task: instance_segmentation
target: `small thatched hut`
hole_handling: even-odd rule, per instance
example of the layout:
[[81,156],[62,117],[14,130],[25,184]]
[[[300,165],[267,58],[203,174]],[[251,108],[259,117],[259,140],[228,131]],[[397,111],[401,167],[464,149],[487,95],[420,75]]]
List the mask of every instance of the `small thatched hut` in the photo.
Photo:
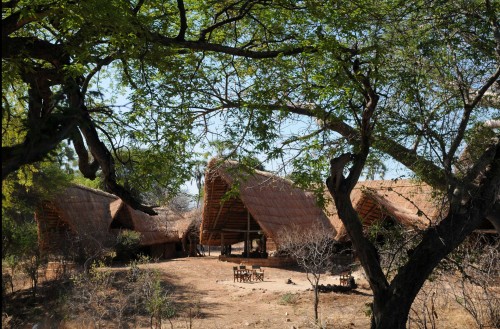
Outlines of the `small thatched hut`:
[[63,193],[55,196],[52,200],[44,202],[38,209],[35,214],[38,226],[39,244],[42,251],[52,253],[79,254],[93,254],[97,251],[112,248],[116,243],[116,238],[121,230],[131,230],[139,232],[141,236],[140,241],[141,251],[157,258],[168,258],[175,257],[178,251],[181,251],[181,237],[184,232],[179,232],[178,223],[185,220],[182,216],[166,208],[157,208],[158,216],[152,216],[133,209],[116,196],[105,192],[77,185],[69,186]]
[[295,225],[306,227],[319,224],[332,231],[333,238],[335,231],[322,210],[317,204],[314,195],[293,186],[291,181],[263,171],[247,171],[235,161],[229,161],[221,162],[216,159],[212,159],[207,166],[204,191],[205,195],[200,236],[200,242],[205,245],[223,247],[223,253],[227,253],[226,247],[244,241],[244,255],[248,255],[252,248],[251,242],[257,239],[260,257],[267,255],[266,250],[275,249],[279,233],[284,227]]

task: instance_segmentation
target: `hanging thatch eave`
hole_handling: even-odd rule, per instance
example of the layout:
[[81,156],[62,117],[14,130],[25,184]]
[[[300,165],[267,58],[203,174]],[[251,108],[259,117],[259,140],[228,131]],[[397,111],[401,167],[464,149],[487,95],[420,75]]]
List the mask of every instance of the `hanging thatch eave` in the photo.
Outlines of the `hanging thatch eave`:
[[59,194],[54,198],[53,202],[60,212],[62,218],[78,236],[87,236],[106,245],[110,244],[112,239],[109,234],[109,227],[111,223],[111,214],[108,205],[119,198],[109,193],[78,185],[74,185],[67,188],[64,193]]
[[119,198],[111,194],[83,186],[73,185],[65,189],[65,191],[54,196],[52,199],[45,202],[36,210],[35,215],[37,222],[40,248],[47,251],[51,250],[55,252],[70,252],[67,248],[75,248],[82,247],[88,250],[103,250],[113,246],[115,241],[114,236],[110,233],[109,226],[111,222],[111,217],[109,205]]
[[176,223],[184,219],[179,215],[167,208],[159,208],[155,209],[159,215],[152,216],[132,208],[119,199],[110,204],[110,211],[113,217],[111,227],[130,229],[139,232],[141,236],[140,244],[144,246],[167,243],[174,243],[180,241]]
[[[275,240],[281,230],[286,226],[296,225],[304,227],[319,224],[332,231],[334,237],[334,230],[321,209],[317,206],[315,196],[295,187],[290,181],[279,177],[270,173],[257,170],[246,174],[237,162],[228,161],[221,163],[214,158],[208,165],[205,178],[205,196],[200,237],[201,243],[210,245],[231,244],[244,241],[248,225],[251,238],[255,238],[264,233],[267,237]],[[238,187],[236,191],[231,191],[234,186]],[[231,197],[226,196],[230,192]]]

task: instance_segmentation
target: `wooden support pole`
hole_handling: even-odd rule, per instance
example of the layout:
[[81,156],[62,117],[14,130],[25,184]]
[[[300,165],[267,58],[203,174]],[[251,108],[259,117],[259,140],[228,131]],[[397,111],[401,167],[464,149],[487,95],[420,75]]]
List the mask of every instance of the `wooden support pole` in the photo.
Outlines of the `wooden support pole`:
[[225,255],[225,251],[224,238],[224,233],[221,233],[221,254],[224,253]]
[[250,241],[249,243],[250,237],[250,214],[247,208],[247,225],[246,240],[246,244],[247,248],[246,253],[247,258],[249,258],[250,248]]
[[267,252],[267,238],[264,234],[263,237],[263,251],[265,255]]

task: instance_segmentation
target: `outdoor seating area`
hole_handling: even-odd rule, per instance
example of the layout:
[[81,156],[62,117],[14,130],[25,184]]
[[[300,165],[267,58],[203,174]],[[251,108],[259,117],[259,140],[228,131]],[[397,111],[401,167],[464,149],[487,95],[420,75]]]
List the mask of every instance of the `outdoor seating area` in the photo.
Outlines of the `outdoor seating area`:
[[250,269],[249,267],[248,269],[246,265],[242,265],[238,266],[234,266],[233,269],[233,282],[251,282],[264,281],[264,269],[257,265],[252,265]]
[[352,275],[352,271],[350,270],[343,272],[340,275],[340,285],[343,286],[349,286],[350,284],[351,278],[353,278]]

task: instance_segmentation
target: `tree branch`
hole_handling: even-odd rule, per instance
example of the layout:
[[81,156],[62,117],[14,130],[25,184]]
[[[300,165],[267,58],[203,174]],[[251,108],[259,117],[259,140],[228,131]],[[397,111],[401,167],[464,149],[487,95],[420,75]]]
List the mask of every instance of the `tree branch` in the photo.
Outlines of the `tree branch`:
[[259,59],[274,58],[280,55],[284,55],[286,56],[299,54],[305,52],[313,52],[315,51],[314,47],[307,46],[303,47],[292,47],[279,50],[269,51],[253,51],[240,48],[227,46],[203,41],[180,41],[175,38],[166,37],[155,33],[152,37],[154,42],[170,47],[177,47],[194,50],[207,51],[215,52],[249,58]]
[[184,41],[185,39],[185,34],[188,28],[186,16],[186,12],[183,0],[177,0],[178,10],[179,8],[180,24],[180,28],[178,36],[175,38],[179,41]]
[[239,15],[232,17],[217,23],[207,28],[202,30],[200,33],[199,41],[206,41],[206,35],[210,33],[216,29],[224,25],[234,22],[238,21],[244,18],[252,8],[258,1],[254,3],[254,0],[247,0],[242,6],[239,11]]
[[70,137],[73,142],[73,145],[78,156],[78,161],[79,169],[82,173],[84,177],[93,180],[96,178],[96,173],[99,168],[99,163],[94,159],[91,163],[89,160],[89,156],[87,148],[85,146],[81,133],[78,128],[75,128]]

